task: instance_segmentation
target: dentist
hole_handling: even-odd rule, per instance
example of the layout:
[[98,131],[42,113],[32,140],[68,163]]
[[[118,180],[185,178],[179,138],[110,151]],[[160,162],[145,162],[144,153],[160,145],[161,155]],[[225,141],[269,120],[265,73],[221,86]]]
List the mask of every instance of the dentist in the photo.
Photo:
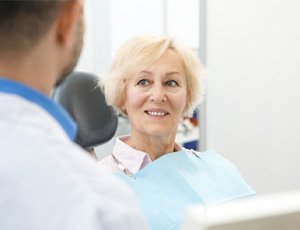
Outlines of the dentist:
[[51,90],[67,76],[76,64],[82,47],[84,26],[83,19],[83,1],[79,0],[36,0],[32,1],[24,0],[17,1],[0,1],[0,177],[0,230],[15,230],[19,229],[30,230],[74,230],[119,229],[138,230],[147,228],[136,202],[136,198],[126,185],[116,178],[102,171],[90,156],[72,141],[76,134],[76,125],[66,111],[49,99]]

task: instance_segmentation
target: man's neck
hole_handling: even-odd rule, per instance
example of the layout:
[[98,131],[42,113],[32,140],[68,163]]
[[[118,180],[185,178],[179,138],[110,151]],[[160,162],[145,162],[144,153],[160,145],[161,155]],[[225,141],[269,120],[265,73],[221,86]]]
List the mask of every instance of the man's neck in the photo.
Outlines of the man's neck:
[[19,82],[32,88],[48,96],[50,96],[51,91],[56,81],[55,77],[55,70],[51,64],[49,60],[48,65],[45,59],[44,54],[43,59],[39,54],[31,53],[28,55],[19,56],[17,55],[11,57],[9,56],[5,56],[1,55],[0,60],[0,76],[9,79]]

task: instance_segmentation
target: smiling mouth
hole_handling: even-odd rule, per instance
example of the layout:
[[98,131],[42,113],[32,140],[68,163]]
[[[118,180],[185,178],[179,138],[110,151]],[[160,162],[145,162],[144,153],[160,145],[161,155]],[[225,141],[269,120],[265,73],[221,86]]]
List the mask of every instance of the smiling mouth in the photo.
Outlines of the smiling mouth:
[[153,116],[164,116],[169,114],[170,113],[159,111],[160,112],[156,111],[145,111],[146,114]]

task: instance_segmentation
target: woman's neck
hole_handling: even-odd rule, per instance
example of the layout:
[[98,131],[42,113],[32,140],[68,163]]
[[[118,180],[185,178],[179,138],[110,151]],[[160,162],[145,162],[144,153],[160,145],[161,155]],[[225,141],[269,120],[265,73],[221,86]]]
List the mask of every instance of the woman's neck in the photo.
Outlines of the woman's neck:
[[152,161],[156,160],[158,158],[163,155],[167,153],[174,152],[175,146],[175,136],[166,138],[167,137],[159,137],[161,136],[153,137],[146,136],[140,135],[132,134],[126,142],[128,145],[135,149],[148,153]]

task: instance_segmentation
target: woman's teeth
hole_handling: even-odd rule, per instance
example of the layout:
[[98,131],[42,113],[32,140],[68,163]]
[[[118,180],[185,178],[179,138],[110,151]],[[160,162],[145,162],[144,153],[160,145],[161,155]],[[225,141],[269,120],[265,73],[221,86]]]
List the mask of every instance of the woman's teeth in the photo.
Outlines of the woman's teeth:
[[163,116],[167,114],[164,112],[159,112],[147,111],[147,114],[154,116]]

